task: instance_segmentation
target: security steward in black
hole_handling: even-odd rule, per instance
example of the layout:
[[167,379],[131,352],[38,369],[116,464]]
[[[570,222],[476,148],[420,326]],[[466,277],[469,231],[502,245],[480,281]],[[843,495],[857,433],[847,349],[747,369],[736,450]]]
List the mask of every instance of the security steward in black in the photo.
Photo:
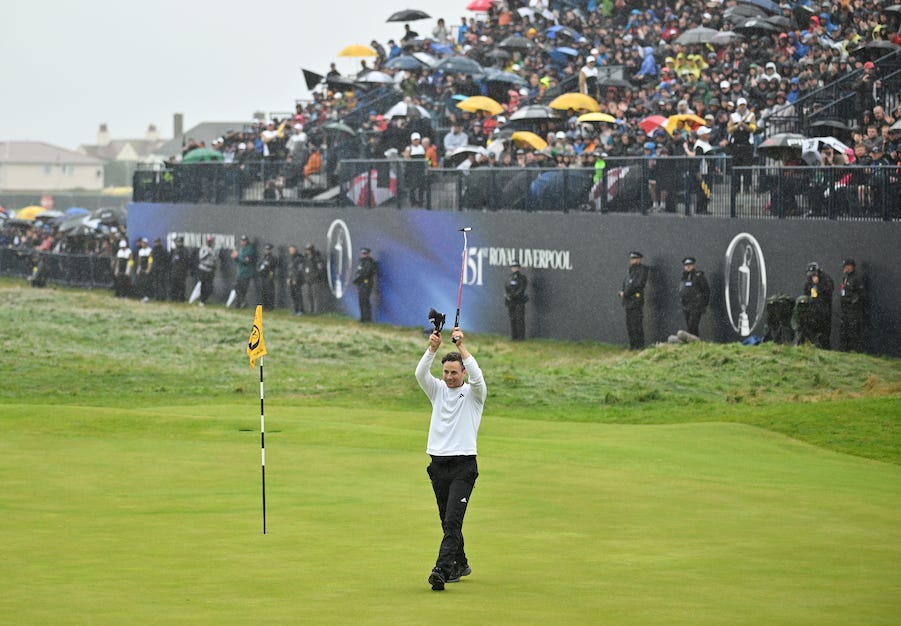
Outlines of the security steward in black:
[[710,299],[710,290],[708,282],[703,271],[696,269],[696,259],[692,257],[687,257],[682,260],[683,268],[680,285],[680,298],[686,325],[687,332],[699,337],[699,325],[701,317],[706,310]]
[[629,271],[619,294],[623,306],[626,312],[626,323],[630,349],[635,350],[643,349],[645,344],[643,324],[643,310],[645,297],[645,288],[648,276],[648,268],[642,264],[643,254],[632,250],[629,254]]
[[303,313],[303,309],[302,286],[304,281],[303,266],[303,255],[299,253],[298,249],[294,244],[289,247],[289,255],[286,263],[287,277],[287,286],[293,305],[293,314],[300,317]]
[[192,253],[184,246],[184,239],[181,235],[175,238],[175,246],[169,254],[169,270],[170,286],[169,299],[174,302],[183,302],[186,300],[185,289],[185,284],[192,267]]
[[529,299],[527,293],[528,279],[521,271],[521,266],[518,260],[512,260],[511,265],[511,272],[507,279],[505,286],[505,303],[507,307],[511,326],[511,337],[513,341],[523,340],[525,336],[525,305]]
[[867,302],[867,294],[864,280],[856,270],[856,261],[852,258],[845,258],[843,262],[843,278],[840,287],[840,305],[841,309],[840,324],[839,350],[846,351],[864,352],[864,330]]
[[276,272],[278,268],[278,259],[274,253],[274,249],[272,244],[265,244],[264,251],[257,268],[260,279],[262,305],[265,310],[270,311],[275,308],[276,293],[275,282]]
[[812,312],[814,317],[814,344],[818,347],[825,349],[831,349],[831,333],[832,301],[834,289],[834,281],[819,266],[817,262],[812,262],[808,264],[803,294],[811,297]]
[[365,247],[360,249],[360,256],[353,281],[358,290],[358,297],[360,312],[360,322],[367,323],[372,321],[372,315],[371,296],[377,275],[377,264],[371,255],[371,250]]

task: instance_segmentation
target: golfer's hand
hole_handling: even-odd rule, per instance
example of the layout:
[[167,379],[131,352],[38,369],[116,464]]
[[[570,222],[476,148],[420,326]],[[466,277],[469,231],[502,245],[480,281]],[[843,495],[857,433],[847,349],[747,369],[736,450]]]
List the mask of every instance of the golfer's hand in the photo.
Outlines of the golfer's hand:
[[462,331],[461,331],[459,327],[454,327],[452,330],[452,340],[459,348],[462,344],[464,339],[464,335]]
[[432,352],[437,352],[438,348],[442,342],[441,334],[437,331],[433,331],[430,335],[429,340],[429,350]]

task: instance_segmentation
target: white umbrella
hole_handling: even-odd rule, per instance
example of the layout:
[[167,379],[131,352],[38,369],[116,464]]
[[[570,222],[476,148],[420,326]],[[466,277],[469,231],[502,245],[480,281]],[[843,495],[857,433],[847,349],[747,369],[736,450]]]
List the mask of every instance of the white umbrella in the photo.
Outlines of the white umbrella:
[[431,116],[427,109],[426,109],[420,105],[408,105],[406,102],[402,101],[394,105],[385,113],[385,117],[389,119],[396,117],[406,117],[408,114],[408,106],[414,106],[419,112],[421,117],[427,118],[431,118]]
[[394,77],[384,72],[378,71],[368,71],[363,77],[358,79],[357,82],[362,83],[385,84],[394,84],[395,80]]

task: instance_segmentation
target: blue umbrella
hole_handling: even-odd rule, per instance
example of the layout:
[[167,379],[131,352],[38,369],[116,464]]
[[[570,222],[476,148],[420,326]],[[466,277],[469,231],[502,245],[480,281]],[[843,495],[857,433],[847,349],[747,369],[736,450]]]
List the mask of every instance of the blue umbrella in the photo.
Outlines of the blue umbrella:
[[772,0],[739,0],[739,2],[752,5],[762,9],[772,14],[781,14],[782,11],[778,4]]
[[582,35],[570,27],[561,25],[556,25],[547,29],[546,34],[550,39],[556,39],[558,35],[564,35],[570,37],[572,40],[577,41],[584,39],[583,35]]
[[72,217],[80,215],[84,215],[90,213],[88,209],[80,207],[71,207],[67,209],[64,212],[67,216]]
[[449,55],[453,54],[455,51],[451,45],[447,44],[436,43],[432,42],[430,46],[431,50],[440,54]]
[[562,54],[570,56],[578,56],[579,52],[574,48],[570,47],[562,46],[564,47],[558,47],[553,49],[552,52],[556,51]]
[[420,70],[428,67],[428,65],[411,55],[400,55],[386,62],[384,66],[386,69],[415,70]]
[[471,58],[460,56],[446,57],[437,63],[432,69],[435,71],[439,71],[476,75],[484,74],[484,68],[478,63]]

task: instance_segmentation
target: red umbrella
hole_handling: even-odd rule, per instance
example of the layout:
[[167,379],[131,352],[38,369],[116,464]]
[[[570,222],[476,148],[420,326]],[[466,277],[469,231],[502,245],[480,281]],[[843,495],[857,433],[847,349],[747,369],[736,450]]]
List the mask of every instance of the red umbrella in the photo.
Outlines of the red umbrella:
[[659,115],[652,115],[641,120],[638,125],[644,130],[646,134],[651,134],[656,128],[663,127],[667,121],[666,117]]
[[470,11],[481,12],[486,12],[495,4],[495,0],[474,0],[466,6],[466,9]]

